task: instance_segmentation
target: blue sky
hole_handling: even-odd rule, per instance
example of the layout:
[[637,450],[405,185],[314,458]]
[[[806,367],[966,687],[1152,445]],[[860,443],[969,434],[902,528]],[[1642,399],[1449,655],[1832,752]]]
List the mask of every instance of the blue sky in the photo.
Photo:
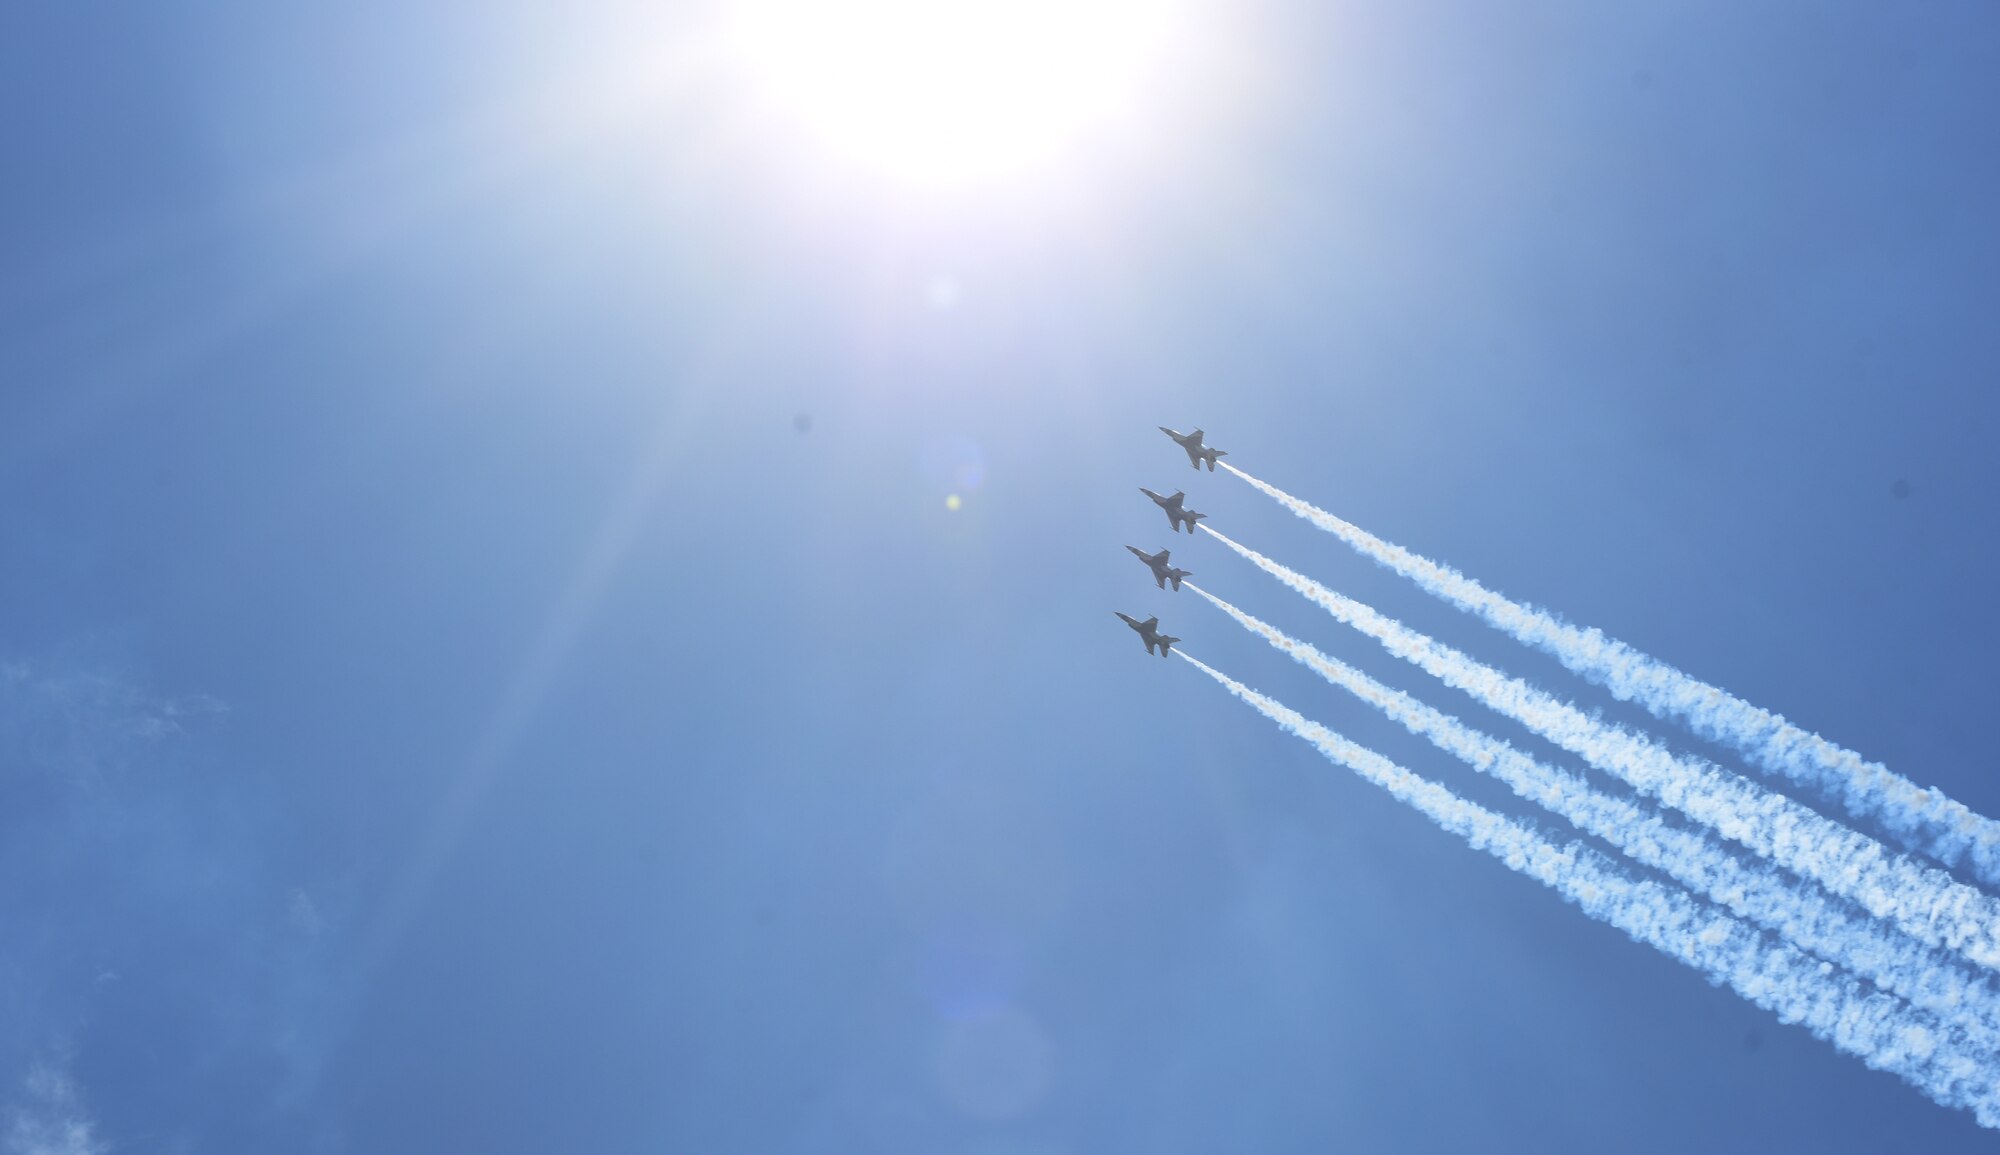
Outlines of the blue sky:
[[1201,426],[1246,470],[1505,590],[1607,630],[1995,815],[1986,715],[1993,685],[2000,280],[2000,18],[1989,5],[1251,5],[1204,12],[1212,34],[1147,132],[1092,139],[1031,180],[914,188],[798,146],[697,71],[599,84],[684,43],[711,13],[605,3],[570,11],[446,2],[291,13],[251,4],[17,5],[0,19],[0,490],[0,1150],[16,1152],[887,1151],[1060,1155],[1106,1150],[1957,1151],[1989,1143],[1975,1125],[1598,925],[1329,765],[1180,663],[1147,658],[1110,611],[1160,616],[1193,654],[1486,803],[1503,797],[1265,648],[1190,595],[1158,592],[1122,546],[1168,546],[1204,587],[1448,710],[1515,738],[1204,539],[1175,538],[1135,487],[1181,488],[1230,535],[1478,655],[1626,720],[1638,715],[1359,559],[1225,474],[1194,474],[1154,425]]

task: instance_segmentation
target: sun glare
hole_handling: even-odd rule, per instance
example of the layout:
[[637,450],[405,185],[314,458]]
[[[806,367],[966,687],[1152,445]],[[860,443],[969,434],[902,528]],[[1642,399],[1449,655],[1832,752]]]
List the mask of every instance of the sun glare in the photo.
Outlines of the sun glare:
[[885,0],[739,0],[729,34],[732,50],[762,98],[844,158],[924,182],[958,182],[1016,172],[1054,159],[1093,132],[1129,123],[1166,50],[1176,5],[1161,0]]

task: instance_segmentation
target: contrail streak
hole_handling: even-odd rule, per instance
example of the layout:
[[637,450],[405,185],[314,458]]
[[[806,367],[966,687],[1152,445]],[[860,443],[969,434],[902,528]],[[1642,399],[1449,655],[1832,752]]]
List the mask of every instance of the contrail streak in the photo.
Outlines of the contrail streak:
[[1890,853],[1876,841],[1828,819],[1781,794],[1767,790],[1698,759],[1676,756],[1651,740],[1599,720],[1569,704],[1483,664],[1322,585],[1207,527],[1200,528],[1345,623],[1366,633],[1391,652],[1503,714],[1512,717],[1593,765],[1754,851],[1852,901],[1928,944],[1954,951],[1985,968],[2000,968],[2000,902],[1942,872]]
[[1289,636],[1190,582],[1183,585],[1225,612],[1252,633],[1405,727],[1589,834],[1598,836],[1639,864],[1657,869],[1699,894],[1939,1016],[1965,1027],[1967,1041],[1988,1054],[2000,1053],[2000,1003],[1983,977],[1945,961],[1908,938],[1849,912],[1814,886],[1791,882],[1767,864],[1746,865],[1703,832],[1669,824],[1632,801],[1596,790],[1579,776],[1549,766]]
[[1682,962],[1789,1023],[1797,1023],[1870,1066],[1895,1073],[1940,1104],[1971,1109],[1982,1126],[2000,1127],[2000,1096],[1987,1074],[1986,1056],[1971,1056],[1933,1017],[1865,986],[1831,966],[1788,945],[1770,943],[1752,927],[1702,905],[1680,890],[1627,874],[1603,854],[1576,843],[1558,847],[1524,824],[1479,807],[1234,680],[1181,651],[1175,652],[1287,731],[1315,746],[1326,758],[1349,769],[1514,870],[1542,882],[1585,913]]
[[1983,882],[2000,887],[2000,824],[1936,790],[1921,787],[1878,764],[1593,629],[1573,626],[1549,611],[1503,597],[1453,569],[1388,542],[1223,462],[1219,464],[1295,513],[1439,598],[1476,615],[1524,643],[1552,654],[1572,671],[1645,708],[1656,717],[1678,719],[1698,735],[1735,748],[1764,768],[1835,799],[1853,816],[1878,822],[1901,842],[1952,866],[1964,861]]

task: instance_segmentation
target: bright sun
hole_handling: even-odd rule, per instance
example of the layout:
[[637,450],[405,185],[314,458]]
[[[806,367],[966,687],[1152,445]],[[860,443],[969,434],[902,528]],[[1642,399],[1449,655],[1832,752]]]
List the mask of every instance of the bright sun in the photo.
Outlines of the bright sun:
[[762,97],[844,157],[920,182],[954,183],[1017,172],[1054,158],[1092,132],[1132,120],[1141,91],[1154,82],[1174,31],[1176,4],[1157,0],[738,0],[729,32],[730,47]]

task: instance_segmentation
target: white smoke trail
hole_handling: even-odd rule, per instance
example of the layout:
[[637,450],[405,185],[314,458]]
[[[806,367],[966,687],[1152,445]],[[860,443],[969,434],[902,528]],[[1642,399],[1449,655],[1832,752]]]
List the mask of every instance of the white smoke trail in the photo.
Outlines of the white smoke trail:
[[1322,585],[1205,526],[1203,530],[1345,623],[1375,638],[1384,648],[1499,712],[1512,717],[1593,765],[1754,851],[1852,901],[1928,944],[1951,950],[1986,968],[2000,968],[2000,902],[1938,870],[1920,865],[1774,791],[1766,790],[1697,758],[1678,757],[1650,739],[1596,719],[1573,706],[1479,662]]
[[1573,626],[1549,611],[1501,596],[1455,570],[1383,540],[1226,463],[1219,464],[1295,513],[1439,598],[1475,614],[1524,643],[1552,654],[1572,671],[1645,708],[1656,717],[1678,719],[1700,736],[1735,748],[1761,766],[1837,800],[1853,816],[1877,822],[1900,841],[1951,866],[1963,861],[1986,884],[2000,886],[2000,825],[1935,789],[1922,788],[1878,764],[1593,629]]
[[[1965,1042],[1988,1054],[2000,1053],[2000,1000],[1982,976],[1949,963],[1907,938],[1844,909],[1816,887],[1793,882],[1766,864],[1747,865],[1699,830],[1672,825],[1633,802],[1593,788],[1579,776],[1551,767],[1289,636],[1189,581],[1183,584],[1275,647],[1405,727],[1589,834],[1598,836],[1641,865],[1656,869],[1703,896],[1965,1029]],[[1988,1078],[2000,1082],[2000,1066],[1987,1070]]]
[[1525,825],[1480,807],[1317,724],[1180,651],[1175,652],[1280,726],[1484,852],[1553,889],[1587,914],[1680,961],[1789,1023],[1796,1023],[1872,1067],[1895,1073],[1940,1104],[1971,1109],[1982,1126],[2000,1127],[2000,1094],[1985,1075],[1990,1057],[1969,1055],[1934,1018],[1892,997],[1871,991],[1841,971],[1788,945],[1770,943],[1752,927],[1706,907],[1678,889],[1628,875],[1606,856],[1577,843],[1558,847]]

